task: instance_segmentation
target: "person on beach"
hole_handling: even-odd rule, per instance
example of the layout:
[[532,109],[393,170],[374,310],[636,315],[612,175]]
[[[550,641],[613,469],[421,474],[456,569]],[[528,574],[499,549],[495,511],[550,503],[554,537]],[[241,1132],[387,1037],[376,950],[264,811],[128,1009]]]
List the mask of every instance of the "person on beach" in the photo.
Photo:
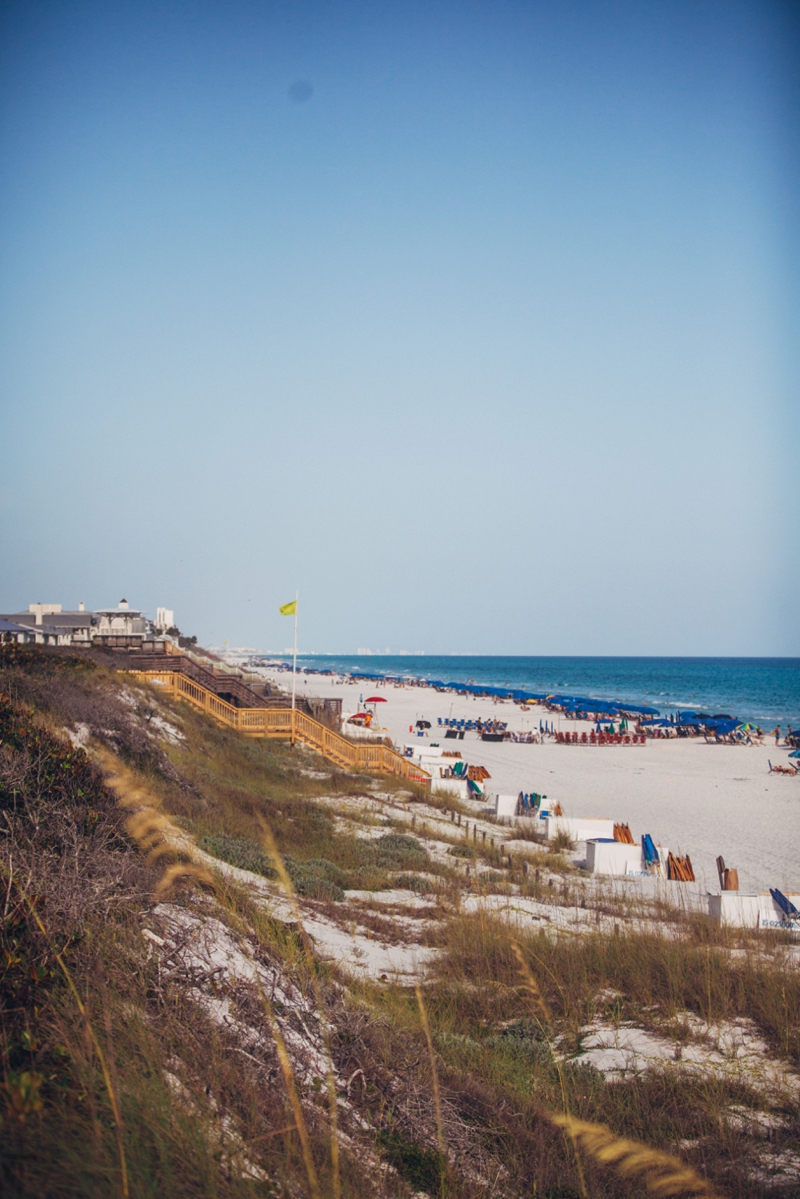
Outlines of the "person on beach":
[[780,733],[780,726],[776,726],[774,730],[775,744],[777,747],[779,743]]

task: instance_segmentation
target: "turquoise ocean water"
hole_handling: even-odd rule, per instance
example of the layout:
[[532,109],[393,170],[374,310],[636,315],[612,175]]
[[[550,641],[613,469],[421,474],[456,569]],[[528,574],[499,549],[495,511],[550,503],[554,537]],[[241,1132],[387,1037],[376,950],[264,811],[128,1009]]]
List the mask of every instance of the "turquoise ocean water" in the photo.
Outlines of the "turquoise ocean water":
[[800,728],[800,658],[556,657],[362,656],[302,656],[298,663],[312,669],[439,680],[445,682],[463,682],[549,693],[556,692],[648,705],[657,708],[665,715],[678,709],[691,709],[716,715],[725,714],[762,725]]

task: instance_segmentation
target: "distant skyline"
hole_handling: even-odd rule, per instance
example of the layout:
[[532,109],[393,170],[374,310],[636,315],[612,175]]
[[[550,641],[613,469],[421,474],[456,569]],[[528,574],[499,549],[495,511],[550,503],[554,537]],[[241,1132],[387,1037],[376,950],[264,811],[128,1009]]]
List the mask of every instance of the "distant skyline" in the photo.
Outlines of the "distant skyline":
[[800,429],[798,329],[798,7],[791,3],[704,2],[444,3],[116,3],[10,2],[0,11],[0,612],[38,601],[173,608],[179,627],[207,644],[287,645],[292,634],[277,608],[300,591],[300,643],[351,654],[360,646],[420,646],[430,654],[800,656]]

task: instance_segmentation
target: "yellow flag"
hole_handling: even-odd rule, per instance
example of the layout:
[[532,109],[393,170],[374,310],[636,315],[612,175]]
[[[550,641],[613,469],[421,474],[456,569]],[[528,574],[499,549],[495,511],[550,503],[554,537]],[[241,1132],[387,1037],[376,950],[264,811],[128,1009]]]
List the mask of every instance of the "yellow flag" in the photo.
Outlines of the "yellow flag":
[[282,615],[292,615],[296,614],[297,608],[297,601],[295,600],[281,606],[279,610]]

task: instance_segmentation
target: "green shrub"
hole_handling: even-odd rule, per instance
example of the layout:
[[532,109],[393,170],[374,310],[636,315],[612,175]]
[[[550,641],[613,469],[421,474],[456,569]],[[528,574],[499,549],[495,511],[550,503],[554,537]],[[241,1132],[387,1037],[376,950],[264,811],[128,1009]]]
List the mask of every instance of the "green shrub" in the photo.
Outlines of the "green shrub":
[[516,1058],[523,1056],[545,1063],[550,1063],[553,1059],[551,1046],[543,1034],[543,1030],[527,1020],[519,1020],[499,1032],[488,1037],[485,1043],[489,1048],[511,1054]]
[[360,850],[366,865],[397,870],[418,868],[428,864],[428,853],[418,839],[406,834],[390,833],[382,836],[373,841],[362,841]]
[[306,870],[303,865],[294,864],[289,873],[293,885],[297,893],[302,896],[319,900],[340,902],[345,898],[344,890],[321,875],[311,870]]
[[417,1189],[432,1195],[440,1191],[443,1164],[440,1154],[436,1151],[425,1148],[394,1131],[387,1131],[380,1134],[379,1141],[390,1164],[397,1170],[398,1174]]
[[[287,872],[297,893],[305,897],[323,900],[341,901],[344,897],[344,888],[347,884],[347,875],[333,863],[325,859],[315,859],[305,862],[299,862],[287,855],[284,860]],[[211,855],[236,867],[273,879],[278,876],[269,858],[254,840],[244,837],[232,837],[222,833],[210,833],[202,836],[198,842],[200,848]]]
[[344,889],[347,885],[347,874],[327,859],[312,859],[302,863],[286,855],[284,862],[288,874],[297,893],[304,897],[338,902],[344,899]]
[[214,857],[238,868],[270,878],[278,877],[268,857],[256,842],[247,837],[234,837],[221,833],[208,833],[199,838],[198,843],[200,849]]
[[429,881],[415,874],[401,874],[394,879],[394,885],[396,888],[408,890],[420,893],[430,891],[431,885]]
[[339,888],[345,888],[349,885],[347,873],[328,859],[320,858],[306,861],[298,864],[302,869],[313,873],[325,879]]

